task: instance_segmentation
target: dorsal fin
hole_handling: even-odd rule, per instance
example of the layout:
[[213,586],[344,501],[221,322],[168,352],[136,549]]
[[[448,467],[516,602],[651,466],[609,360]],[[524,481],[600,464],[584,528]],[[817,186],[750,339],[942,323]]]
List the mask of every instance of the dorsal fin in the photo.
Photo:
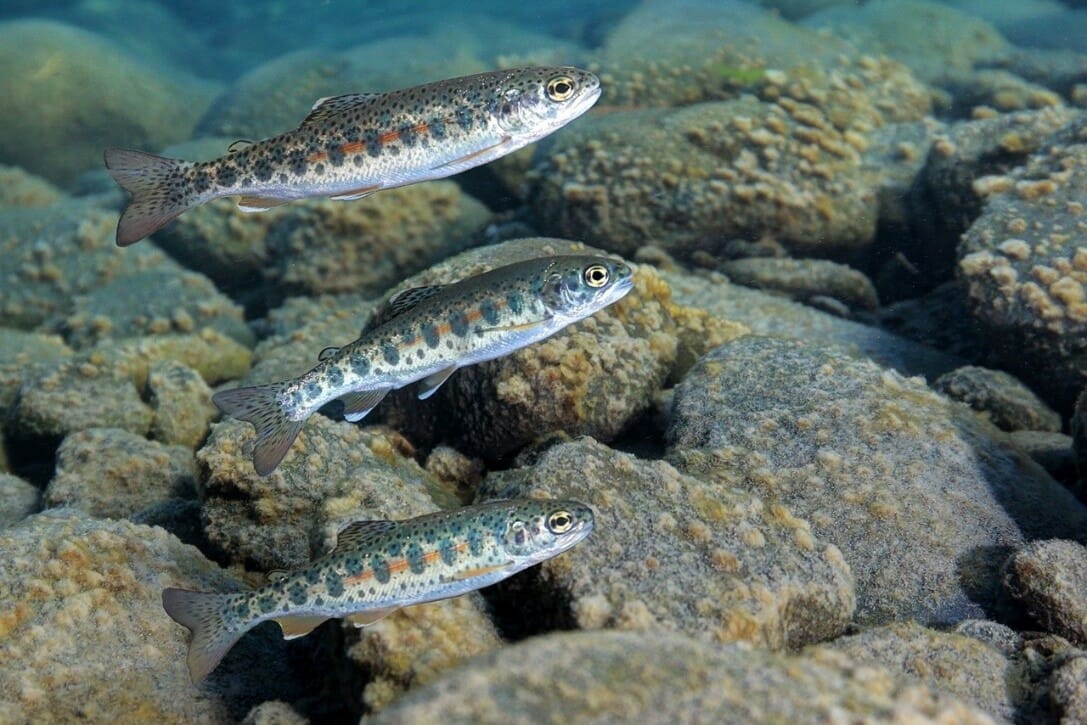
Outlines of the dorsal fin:
[[354,93],[320,98],[314,104],[309,114],[300,125],[304,126],[323,122],[330,118],[371,102],[382,95],[378,93]]
[[385,520],[359,520],[350,522],[340,529],[337,534],[335,547],[333,548],[332,553],[347,549],[360,548],[364,546],[373,539],[380,535],[388,532],[397,526],[396,522]]
[[414,308],[446,287],[448,285],[431,285],[405,289],[393,295],[367,324],[368,329],[372,329]]

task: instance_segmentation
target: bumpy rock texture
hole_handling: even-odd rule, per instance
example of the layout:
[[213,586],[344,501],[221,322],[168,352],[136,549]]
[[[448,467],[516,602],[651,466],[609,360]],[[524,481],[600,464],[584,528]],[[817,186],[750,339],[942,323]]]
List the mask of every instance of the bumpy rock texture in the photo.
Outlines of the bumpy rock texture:
[[[273,661],[264,661],[266,684],[250,682],[242,686],[213,678],[201,693],[193,690],[185,665],[184,632],[162,612],[160,599],[163,586],[229,590],[238,586],[196,551],[162,530],[125,522],[90,519],[75,511],[54,510],[0,531],[0,583],[4,604],[0,611],[0,655],[6,665],[0,670],[0,719],[10,722],[131,721],[183,722],[224,721],[241,717],[249,707],[283,689],[286,672]],[[246,643],[241,643],[251,657],[258,656]]]
[[37,488],[18,477],[7,473],[0,473],[0,528],[17,523],[32,513],[37,510],[40,493]]
[[731,487],[740,487],[777,501],[810,522],[813,537],[839,545],[857,581],[857,620],[867,624],[912,618],[922,622],[953,622],[977,616],[994,603],[999,590],[998,568],[1008,549],[1038,536],[1080,537],[1087,531],[1087,511],[1028,458],[998,443],[999,432],[967,411],[928,390],[919,379],[908,379],[832,347],[750,336],[722,346],[702,359],[677,388],[668,432],[669,458],[682,470]]
[[965,366],[942,376],[934,382],[933,387],[977,410],[986,412],[994,424],[1006,431],[1027,430],[1059,432],[1061,428],[1061,417],[1041,401],[1025,386],[1012,376],[1001,371],[972,366]]
[[850,307],[871,311],[879,306],[878,295],[871,281],[862,273],[847,266],[824,260],[803,260],[767,257],[754,257],[725,262],[720,268],[734,283],[780,293],[803,302],[822,297],[828,297]]
[[844,656],[829,652],[809,657],[788,657],[738,646],[712,645],[671,633],[596,632],[553,635],[532,639],[478,659],[403,698],[369,722],[380,723],[440,721],[451,723],[503,722],[507,723],[611,721],[702,722],[821,722],[839,719],[863,721],[930,719],[969,723],[992,722],[983,712],[917,684],[909,684],[879,667],[855,666]]
[[853,580],[838,548],[813,537],[808,524],[787,509],[749,493],[737,492],[681,474],[666,462],[644,462],[586,439],[549,448],[535,465],[489,475],[478,493],[483,498],[533,497],[578,499],[593,506],[597,521],[588,544],[563,557],[545,563],[533,573],[536,582],[529,591],[509,592],[511,587],[526,586],[526,577],[496,589],[507,603],[505,616],[516,622],[531,604],[559,597],[569,610],[554,624],[584,628],[668,629],[719,642],[745,641],[779,650],[837,636],[850,621],[854,605]]
[[1033,620],[1047,631],[1053,632],[1081,645],[1087,644],[1087,547],[1071,541],[1052,540],[1036,542],[1019,550],[1009,559],[1005,568],[1005,585],[1010,595],[1024,606]]
[[123,430],[107,428],[92,428],[73,433],[65,438],[57,452],[56,473],[46,489],[43,499],[48,506],[72,506],[83,510],[96,517],[122,518],[175,497],[195,497],[196,467],[191,450],[181,446],[167,446]]
[[[389,423],[421,445],[446,442],[465,452],[492,460],[507,456],[536,439],[558,431],[573,435],[591,435],[606,442],[618,436],[634,419],[649,408],[651,397],[677,366],[687,365],[705,350],[742,332],[742,327],[719,322],[698,311],[688,310],[672,303],[668,286],[650,267],[636,269],[633,289],[624,299],[541,342],[499,359],[459,370],[430,399],[420,402],[410,388],[390,396],[380,408]],[[397,289],[455,281],[515,261],[554,254],[600,253],[582,244],[558,239],[530,238],[470,250],[403,282]]]
[[991,342],[995,356],[1006,369],[1020,376],[1060,411],[1069,412],[1075,397],[1087,382],[1087,246],[1082,241],[1087,229],[1087,117],[1082,117],[1054,136],[1050,144],[1008,175],[988,178],[984,185],[988,195],[983,212],[962,238],[958,273],[966,289],[970,313]]
[[173,360],[165,360],[152,364],[148,372],[147,385],[149,403],[154,415],[150,432],[151,438],[164,443],[182,445],[194,450],[205,438],[210,424],[217,412],[211,401],[212,391],[200,374],[189,367]]

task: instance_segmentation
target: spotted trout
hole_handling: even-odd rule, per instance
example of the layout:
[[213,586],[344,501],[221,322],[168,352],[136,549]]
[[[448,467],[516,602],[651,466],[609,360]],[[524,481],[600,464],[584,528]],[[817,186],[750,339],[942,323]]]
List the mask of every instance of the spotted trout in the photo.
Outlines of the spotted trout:
[[278,577],[259,589],[240,593],[205,593],[172,588],[163,590],[163,607],[169,616],[192,632],[187,662],[194,685],[208,675],[243,634],[266,620],[278,622],[286,639],[301,637],[329,618],[344,618],[361,628],[403,607],[459,596],[494,583],[570,549],[590,533],[594,522],[591,508],[575,501],[518,499],[494,502],[426,515],[403,521],[365,520],[350,523],[339,532],[334,550],[304,569]]
[[341,399],[347,421],[359,421],[391,391],[421,380],[417,395],[422,400],[432,395],[458,368],[500,357],[545,338],[622,298],[632,288],[632,270],[621,261],[599,256],[575,255],[537,258],[504,266],[452,284],[413,288],[402,291],[389,300],[383,313],[357,340],[343,347],[328,347],[320,353],[317,366],[297,378],[277,383],[219,391],[212,399],[225,414],[251,422],[258,432],[252,451],[254,468],[265,476],[278,466],[307,418],[331,400]]
[[121,214],[115,238],[118,246],[127,246],[148,236],[190,208],[219,197],[238,196],[241,210],[254,213],[301,198],[326,197],[338,200],[355,200],[380,190],[445,177],[491,161],[546,136],[587,111],[602,92],[596,75],[574,67],[528,67],[459,77],[386,93],[355,93],[319,99],[298,128],[248,145],[209,162],[190,162],[123,148],[107,148],[103,156],[107,170],[132,198]]

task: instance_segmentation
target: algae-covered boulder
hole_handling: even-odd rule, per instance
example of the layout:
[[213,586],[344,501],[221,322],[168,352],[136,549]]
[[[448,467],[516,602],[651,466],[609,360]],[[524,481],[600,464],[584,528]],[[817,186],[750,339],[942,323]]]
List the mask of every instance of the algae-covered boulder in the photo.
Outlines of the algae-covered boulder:
[[0,528],[17,523],[38,509],[40,493],[36,487],[16,476],[8,473],[0,473]]
[[785,507],[755,495],[685,475],[663,461],[642,461],[587,438],[549,448],[534,465],[490,474],[478,491],[481,498],[537,497],[580,500],[593,507],[596,523],[590,539],[571,553],[543,564],[531,574],[496,585],[492,605],[513,626],[540,626],[526,621],[539,610],[552,627],[674,630],[714,642],[746,641],[770,649],[794,648],[840,635],[851,619],[855,602],[852,577],[839,549],[812,535],[810,525]]
[[980,616],[996,604],[1000,590],[999,569],[1009,549],[1037,537],[1081,538],[1087,535],[1087,510],[1025,455],[1001,443],[1002,433],[964,407],[930,391],[919,378],[910,379],[838,349],[817,343],[748,336],[722,346],[701,359],[676,389],[667,436],[670,460],[682,471],[775,500],[810,523],[813,538],[838,545],[857,582],[857,621],[871,625],[910,618],[925,623],[951,623]]
[[[161,607],[161,590],[168,585],[203,590],[236,590],[239,585],[200,554],[161,529],[129,523],[87,518],[82,512],[54,509],[0,530],[0,591],[4,592],[0,613],[0,718],[8,722],[69,722],[79,720],[98,722],[221,722],[240,718],[248,708],[276,694],[292,696],[294,689],[284,668],[272,657],[263,658],[263,677],[236,680],[241,670],[224,661],[222,672],[236,678],[232,681],[213,676],[202,691],[194,691],[187,672],[184,631],[167,617]],[[255,659],[257,638],[250,637],[235,648]]]
[[1082,646],[1087,644],[1087,548],[1074,541],[1051,540],[1034,542],[1015,552],[1007,562],[1004,575],[1005,585],[1010,595],[1026,609],[1031,619],[1047,631],[1053,632]]
[[625,722],[715,722],[940,721],[981,724],[993,722],[984,712],[878,667],[854,665],[846,656],[830,652],[809,656],[788,656],[735,645],[722,646],[667,632],[577,632],[533,638],[476,659],[410,694],[366,722],[385,723],[441,721],[445,723]]
[[1014,377],[1002,371],[975,366],[964,366],[942,376],[933,382],[933,387],[949,396],[987,414],[992,422],[1002,429],[1010,431],[1025,430],[1059,432],[1061,428],[1061,417],[1035,396],[1030,390]]
[[[18,166],[58,184],[70,183],[80,172],[102,165],[102,147],[116,145],[155,149],[188,137],[213,94],[211,85],[180,73],[148,68],[126,55],[119,47],[87,31],[57,22],[27,19],[0,23],[0,66],[6,69],[0,77],[0,94],[8,108],[23,110],[9,115],[0,132],[0,161]],[[43,139],[63,140],[63,143],[43,143]]]
[[205,438],[210,424],[217,412],[211,401],[212,391],[200,374],[186,365],[168,359],[151,364],[148,375],[147,388],[149,403],[154,415],[150,433],[152,438],[163,443],[182,445],[194,450]]
[[64,199],[64,193],[46,180],[28,173],[21,168],[0,164],[0,207],[45,207]]
[[91,428],[71,433],[63,440],[57,452],[56,472],[43,494],[46,506],[69,506],[81,509],[96,517],[123,518],[177,497],[193,498],[195,494],[196,466],[191,451],[185,447],[164,445],[124,430],[107,428]]

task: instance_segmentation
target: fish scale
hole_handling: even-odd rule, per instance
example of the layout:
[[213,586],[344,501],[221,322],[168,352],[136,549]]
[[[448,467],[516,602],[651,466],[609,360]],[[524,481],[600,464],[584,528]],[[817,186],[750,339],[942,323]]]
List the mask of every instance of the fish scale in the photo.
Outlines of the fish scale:
[[542,138],[588,110],[600,95],[600,83],[594,74],[571,66],[518,68],[455,78],[385,93],[355,93],[320,99],[298,128],[251,144],[208,162],[193,162],[162,157],[131,149],[109,148],[104,155],[107,170],[133,198],[122,213],[117,230],[117,245],[130,245],[149,235],[189,208],[222,196],[237,196],[243,211],[260,211],[298,199],[323,196],[341,200],[357,199],[383,189],[449,176],[492,160]]
[[338,398],[343,401],[345,418],[355,423],[369,413],[390,391],[420,380],[419,399],[431,396],[458,368],[500,357],[545,338],[623,297],[632,287],[632,270],[620,260],[591,255],[567,255],[532,259],[507,265],[452,284],[411,289],[392,297],[384,314],[352,344],[321,350],[316,367],[294,379],[268,385],[243,387],[217,392],[212,400],[223,412],[252,423],[258,431],[252,454],[255,470],[263,476],[275,469],[293,442],[304,421],[325,404]]
[[434,513],[403,521],[355,521],[340,530],[334,550],[305,568],[285,575],[253,591],[241,593],[208,593],[169,588],[163,591],[163,607],[172,618],[192,631],[188,662],[194,684],[204,678],[243,634],[268,619],[278,622],[286,638],[302,636],[329,618],[346,617],[357,626],[369,625],[401,607],[453,597],[487,586],[569,549],[590,534],[594,522],[592,510],[580,502],[514,499]]

